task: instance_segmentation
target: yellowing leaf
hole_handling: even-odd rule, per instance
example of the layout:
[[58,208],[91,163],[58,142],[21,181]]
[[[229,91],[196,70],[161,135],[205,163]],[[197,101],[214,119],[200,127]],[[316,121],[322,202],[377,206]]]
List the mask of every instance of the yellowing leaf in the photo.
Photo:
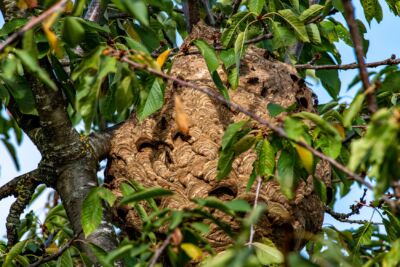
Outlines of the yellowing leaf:
[[62,58],[63,56],[62,50],[61,49],[59,45],[58,39],[54,32],[53,32],[49,29],[45,28],[43,29],[49,42],[50,46],[54,51],[58,58]]
[[168,58],[169,55],[171,51],[171,49],[169,49],[165,51],[158,56],[156,61],[160,68],[162,68],[162,67]]
[[186,113],[185,113],[183,104],[179,96],[175,96],[175,120],[178,127],[179,131],[185,135],[189,135],[189,119]]
[[132,26],[130,22],[129,23],[128,21],[123,24],[125,29],[125,30],[130,37],[135,40],[139,42],[141,42],[141,39],[139,35]]
[[43,22],[43,29],[47,29],[49,30],[55,22],[59,14],[60,13],[56,12],[54,13],[48,18]]
[[332,126],[338,131],[340,136],[344,139],[345,137],[345,130],[343,126],[341,124],[337,123],[333,123]]
[[200,248],[193,244],[189,243],[182,243],[181,245],[181,249],[193,260],[197,260],[201,258],[202,256],[202,252]]
[[55,243],[53,243],[46,248],[46,253],[49,254],[53,254],[57,252],[58,252],[59,248],[58,247]]
[[306,169],[308,173],[312,174],[313,170],[313,154],[307,149],[297,144],[295,144],[295,148],[298,154],[305,169]]

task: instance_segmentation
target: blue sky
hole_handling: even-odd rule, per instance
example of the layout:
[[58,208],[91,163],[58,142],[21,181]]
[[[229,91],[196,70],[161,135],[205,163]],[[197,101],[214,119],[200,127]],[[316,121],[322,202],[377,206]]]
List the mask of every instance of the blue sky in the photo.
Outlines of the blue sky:
[[[370,40],[370,47],[367,56],[367,62],[371,62],[388,58],[393,54],[400,56],[400,32],[398,29],[400,18],[394,16],[388,9],[386,4],[382,3],[384,18],[380,25],[373,21],[367,33],[366,38]],[[8,153],[0,143],[0,185],[4,184],[13,178],[19,175],[30,171],[36,168],[39,162],[41,157],[35,146],[26,137],[17,151],[21,166],[21,170],[17,172]],[[347,86],[357,73],[357,70],[341,71],[340,78],[342,83],[341,94],[345,102],[350,102],[355,93],[356,88],[351,91],[347,92]],[[335,211],[349,212],[349,205],[354,203],[362,195],[362,190],[354,187],[352,193],[340,201],[335,207]],[[4,236],[6,232],[5,227],[5,219],[8,213],[10,205],[13,201],[13,197],[9,197],[0,201],[0,237]],[[343,63],[350,63],[355,61],[353,49],[342,42],[338,44],[338,49],[342,56]],[[331,100],[323,88],[316,84],[311,86],[313,90],[318,94],[320,104]],[[44,197],[37,201],[27,211],[32,209],[36,211],[40,214],[43,214],[43,203]],[[325,224],[333,224],[342,229],[349,226],[348,225],[336,222],[328,214],[325,219]],[[365,25],[369,25],[365,21],[359,1],[354,1],[356,5],[356,17],[364,21]],[[372,213],[371,209],[362,211],[362,219],[369,219]],[[340,14],[335,16],[336,19],[345,22]],[[2,17],[0,17],[0,26],[4,23]],[[371,199],[371,194],[368,195],[367,199]],[[375,216],[374,221],[380,219]],[[356,219],[361,218],[358,216],[353,218]]]

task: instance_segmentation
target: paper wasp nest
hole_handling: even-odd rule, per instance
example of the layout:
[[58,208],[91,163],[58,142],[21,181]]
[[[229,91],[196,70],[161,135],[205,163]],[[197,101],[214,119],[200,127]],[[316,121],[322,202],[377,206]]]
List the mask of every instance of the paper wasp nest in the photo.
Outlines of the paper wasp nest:
[[[196,206],[190,199],[214,196],[223,200],[244,199],[253,202],[256,184],[248,193],[245,189],[256,155],[251,151],[244,153],[235,160],[229,177],[220,182],[216,182],[218,156],[223,134],[228,125],[234,122],[249,119],[244,115],[230,109],[204,94],[188,88],[183,88],[170,83],[166,89],[165,104],[162,110],[140,123],[133,117],[118,129],[113,139],[109,162],[106,174],[106,181],[114,192],[120,195],[120,184],[132,179],[146,187],[162,187],[173,191],[174,195],[160,199],[159,208],[184,209]],[[268,103],[273,102],[285,107],[297,103],[297,111],[315,112],[311,91],[297,77],[291,66],[278,61],[265,59],[264,50],[249,46],[241,62],[239,87],[236,91],[229,90],[231,100],[265,119],[270,119],[266,108]],[[267,236],[280,248],[285,250],[298,248],[305,242],[299,242],[303,233],[314,233],[319,231],[323,221],[324,205],[313,191],[312,177],[306,182],[301,182],[297,187],[294,198],[290,201],[281,193],[278,183],[272,180],[262,183],[259,201],[267,204],[271,212],[267,211],[256,227],[255,240]],[[215,88],[204,60],[199,53],[179,54],[174,58],[171,74],[199,85]],[[190,136],[186,138],[178,133],[175,121],[174,96],[179,94],[184,106],[184,110],[190,121]],[[125,208],[113,211],[127,232],[140,232],[141,220],[134,209]],[[217,251],[226,248],[232,241],[226,234],[212,223],[210,231],[206,238]],[[330,179],[330,168],[320,162],[315,175],[325,180]],[[234,219],[216,211],[214,215],[227,221],[235,230],[240,226]],[[211,30],[201,25],[193,31],[203,33]],[[278,207],[279,212],[273,212],[270,207]],[[221,79],[227,80],[221,69]],[[197,51],[193,45],[189,51]]]

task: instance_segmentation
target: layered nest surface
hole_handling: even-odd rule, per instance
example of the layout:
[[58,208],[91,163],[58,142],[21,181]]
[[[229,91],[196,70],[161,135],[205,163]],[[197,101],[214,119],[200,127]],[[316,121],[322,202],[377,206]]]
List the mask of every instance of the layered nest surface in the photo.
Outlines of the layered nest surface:
[[[146,187],[160,187],[174,191],[174,195],[160,199],[159,208],[190,209],[196,205],[190,199],[214,196],[223,200],[244,199],[252,203],[255,196],[255,184],[248,193],[246,187],[256,155],[253,151],[245,152],[235,160],[229,177],[219,182],[216,179],[219,150],[223,134],[229,124],[248,119],[245,115],[230,109],[204,94],[189,88],[178,87],[172,83],[167,86],[165,94],[165,104],[161,111],[140,123],[134,116],[117,130],[113,139],[109,162],[106,172],[106,181],[115,194],[121,195],[120,184],[132,179]],[[284,63],[266,58],[264,50],[250,46],[241,60],[239,87],[235,91],[229,90],[230,100],[266,119],[271,120],[266,108],[268,103],[277,103],[285,108],[297,103],[297,111],[315,112],[312,93],[298,77],[292,67]],[[319,231],[323,221],[324,205],[313,190],[312,176],[298,184],[293,199],[289,201],[281,192],[278,182],[271,180],[263,183],[260,193],[260,202],[266,203],[267,211],[256,227],[255,239],[270,238],[280,249],[288,250],[301,248],[303,233],[315,233]],[[191,46],[188,53],[180,53],[174,58],[171,74],[199,85],[215,88],[204,60],[195,47]],[[114,212],[124,229],[130,233],[141,232],[141,220],[135,210],[120,206]],[[190,121],[189,136],[180,135],[175,122],[174,96],[180,96]],[[219,252],[234,241],[215,225],[211,224],[210,232],[205,236],[213,247]],[[326,181],[330,179],[330,169],[323,161],[317,165],[316,176]],[[214,215],[229,223],[236,230],[239,226],[235,219],[215,211]],[[210,31],[199,25],[194,31],[201,32]],[[225,82],[226,76],[221,68],[218,73]],[[255,122],[253,127],[264,128]]]

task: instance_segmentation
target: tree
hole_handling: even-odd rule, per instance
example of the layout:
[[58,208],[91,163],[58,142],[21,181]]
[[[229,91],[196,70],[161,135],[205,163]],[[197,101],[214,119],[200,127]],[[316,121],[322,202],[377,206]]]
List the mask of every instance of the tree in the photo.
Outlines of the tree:
[[[397,102],[400,59],[394,57],[377,62],[366,63],[364,58],[369,42],[363,37],[367,29],[355,16],[352,1],[307,1],[223,0],[219,1],[85,0],[70,1],[2,0],[0,6],[6,22],[1,31],[0,104],[9,114],[0,114],[2,141],[14,156],[16,147],[10,142],[12,131],[20,141],[23,131],[39,149],[42,159],[37,169],[14,179],[0,188],[0,199],[12,195],[17,197],[7,217],[7,242],[1,245],[3,266],[67,266],[99,264],[103,266],[154,266],[158,261],[167,266],[182,266],[202,262],[207,266],[256,266],[276,264],[295,265],[397,266],[400,234],[399,189],[396,168],[399,158],[399,111]],[[364,193],[348,214],[337,213],[332,208],[338,191],[342,196],[350,193],[354,183],[374,192],[374,201],[367,204]],[[359,74],[349,86],[359,86],[360,90],[350,104],[340,102],[338,70],[359,68]],[[44,187],[54,188],[45,222],[39,223],[36,214],[30,213],[20,219],[25,207],[38,196]],[[306,77],[318,78],[333,100],[320,106],[305,82]],[[339,39],[354,47],[358,63],[342,64],[335,44]],[[322,228],[324,211],[340,221],[361,224],[356,230],[341,231],[332,226]],[[367,22],[383,20],[380,2],[361,0]],[[381,216],[383,227],[370,220],[351,220],[365,208],[370,207]],[[96,177],[100,163],[105,158],[107,162],[104,179]],[[386,4],[395,15],[400,14],[398,2],[387,0]],[[341,24],[331,16],[341,12],[348,25]],[[368,72],[368,67],[385,66],[376,72]],[[77,131],[78,125],[84,125],[85,131]],[[308,255],[298,253],[305,246]]]

